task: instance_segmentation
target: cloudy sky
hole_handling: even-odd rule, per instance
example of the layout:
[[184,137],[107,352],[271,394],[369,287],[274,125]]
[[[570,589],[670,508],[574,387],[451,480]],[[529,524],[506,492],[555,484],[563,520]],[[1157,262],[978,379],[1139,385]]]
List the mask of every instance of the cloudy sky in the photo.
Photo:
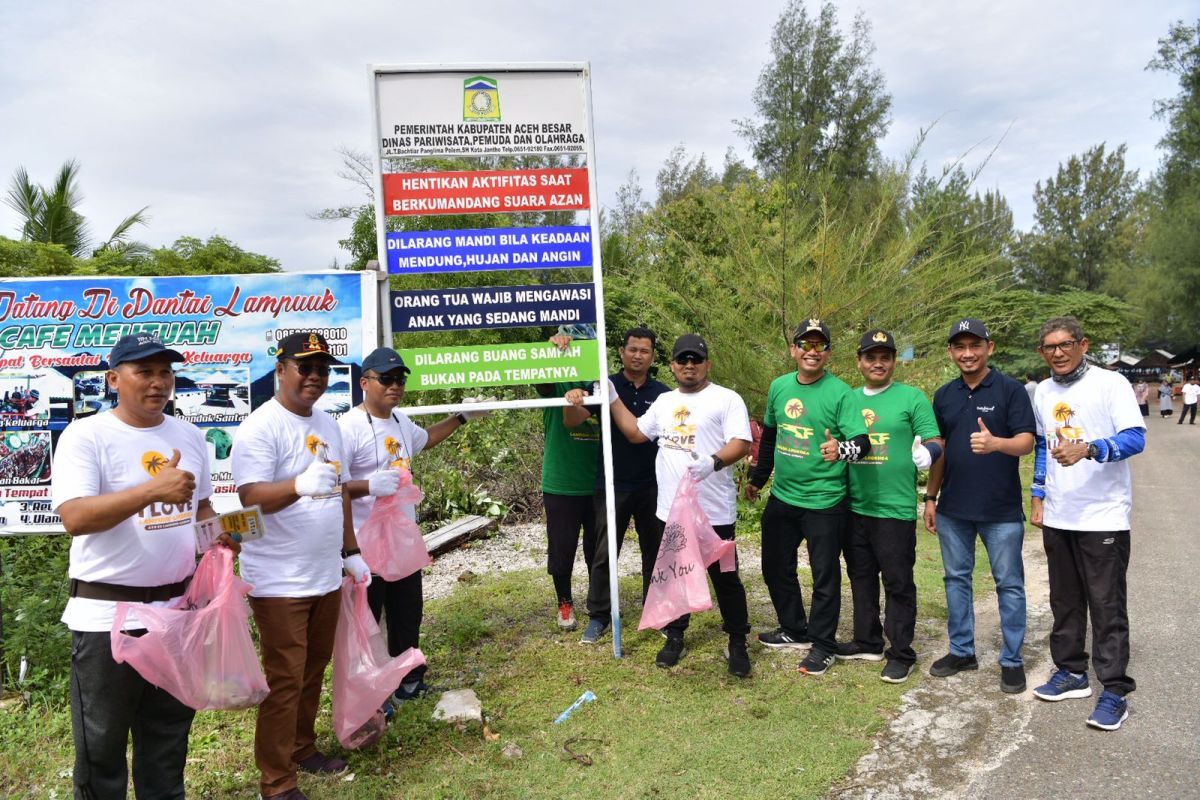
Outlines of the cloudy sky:
[[[608,205],[632,168],[652,197],[654,174],[677,143],[719,165],[729,145],[744,151],[732,121],[753,115],[751,98],[783,0],[547,2],[410,2],[293,3],[217,0],[201,3],[0,0],[0,181],[24,165],[36,182],[48,182],[65,158],[81,161],[85,214],[102,235],[135,209],[149,204],[152,223],[136,237],[158,247],[182,236],[224,235],[250,250],[279,258],[287,269],[320,269],[347,257],[336,247],[349,225],[308,219],[317,208],[361,203],[359,191],[337,177],[340,145],[365,150],[371,146],[368,63],[546,61],[591,61],[599,196]],[[893,123],[882,149],[896,159],[936,120],[921,157],[935,170],[965,153],[969,167],[1000,145],[980,177],[980,188],[998,188],[1010,201],[1018,228],[1031,226],[1033,185],[1053,174],[1059,162],[1100,142],[1128,144],[1127,165],[1146,175],[1157,165],[1161,124],[1151,119],[1152,102],[1178,90],[1171,76],[1143,71],[1172,20],[1196,18],[1194,2],[1106,0],[924,0],[838,2],[845,25],[860,8],[872,24],[876,57],[893,98]],[[0,235],[17,236],[16,215],[0,207]]]

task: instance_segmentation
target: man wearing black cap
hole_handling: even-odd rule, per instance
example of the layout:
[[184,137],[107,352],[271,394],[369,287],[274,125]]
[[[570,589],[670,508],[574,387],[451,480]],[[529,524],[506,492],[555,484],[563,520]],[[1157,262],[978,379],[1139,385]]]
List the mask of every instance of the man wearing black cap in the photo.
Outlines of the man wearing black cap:
[[[780,623],[775,631],[759,634],[759,643],[775,649],[812,647],[799,666],[800,673],[819,677],[833,664],[837,647],[835,636],[840,613],[841,543],[847,521],[847,464],[862,458],[871,450],[866,428],[848,385],[824,369],[831,355],[830,329],[821,319],[809,318],[797,328],[789,349],[798,369],[774,380],[769,388],[758,462],[745,489],[747,499],[755,500],[774,470],[775,478],[762,518],[763,540],[762,572]],[[810,613],[806,619],[797,574],[797,552],[802,540],[807,541],[813,585]]]
[[[708,381],[711,368],[707,344],[698,333],[681,335],[674,344],[671,368],[679,388],[660,395],[643,415],[637,418],[624,404],[614,386],[610,388],[612,420],[632,444],[657,440],[656,473],[658,487],[656,516],[660,523],[653,551],[657,554],[666,520],[685,471],[699,482],[698,499],[718,536],[731,541],[735,536],[736,488],[729,467],[748,454],[752,438],[746,406],[736,392]],[[745,590],[737,571],[721,572],[716,561],[708,569],[728,639],[726,655],[729,672],[738,677],[748,676],[751,670],[745,638],[750,630]],[[654,661],[658,667],[671,668],[686,654],[683,637],[691,616],[686,614],[663,628],[667,640]]]
[[1019,473],[1019,459],[1033,450],[1036,425],[1029,397],[1021,383],[988,367],[988,360],[995,347],[985,325],[976,318],[963,318],[950,327],[948,353],[962,375],[939,388],[932,401],[939,428],[945,440],[945,457],[931,467],[924,505],[925,527],[938,535],[943,562],[948,612],[949,653],[931,664],[930,675],[942,678],[979,667],[974,650],[973,579],[976,537],[983,539],[995,581],[1003,643],[999,657],[1002,692],[1021,693],[1026,686],[1021,649],[1027,624],[1022,553],[1024,529],[1023,501]]
[[[410,371],[396,350],[380,346],[363,359],[360,381],[364,402],[341,416],[338,422],[347,454],[349,480],[345,487],[351,497],[354,528],[357,533],[369,516],[376,497],[394,495],[399,485],[399,468],[412,471],[412,460],[419,453],[440,443],[473,417],[485,414],[481,411],[462,412],[446,418],[425,429],[413,423],[409,417],[396,409],[404,398],[406,381]],[[418,570],[409,576],[393,582],[374,576],[368,590],[368,599],[377,622],[385,610],[389,655],[396,657],[411,647],[418,647],[423,607],[422,572]],[[393,694],[397,702],[412,699],[430,690],[423,680],[427,667],[422,663],[405,676]],[[416,508],[408,504],[403,511],[415,522]]]
[[72,632],[71,709],[76,758],[73,775],[76,797],[125,798],[128,784],[126,749],[132,732],[134,791],[138,798],[184,796],[183,769],[194,711],[141,677],[129,663],[117,664],[112,657],[110,635],[117,600],[135,603],[125,629],[144,632],[135,612],[138,605],[162,606],[184,594],[196,566],[194,523],[216,515],[208,501],[212,492],[207,447],[198,427],[163,414],[175,388],[172,364],[185,359],[152,334],[138,333],[121,337],[111,352],[106,380],[119,399],[115,409],[70,423],[54,450],[52,502],[72,540],[70,552],[70,597],[61,619]]
[[[930,402],[918,389],[892,380],[896,365],[896,344],[890,332],[875,328],[862,335],[856,364],[866,383],[854,392],[871,442],[871,454],[849,465],[849,476],[851,516],[843,549],[852,590],[854,611],[853,640],[837,645],[837,659],[888,660],[880,676],[885,682],[900,683],[907,679],[917,659],[912,647],[918,599],[913,575],[916,552],[917,472],[940,458],[942,451],[940,434]],[[885,618],[881,626],[879,596],[881,576],[885,595]],[[890,646],[884,651],[885,632]]]
[[319,333],[294,333],[279,341],[275,371],[276,395],[249,415],[236,432],[232,455],[233,478],[243,505],[259,504],[264,514],[268,534],[244,546],[240,574],[254,587],[249,598],[260,634],[263,663],[270,693],[259,707],[255,736],[255,758],[261,773],[260,785],[262,797],[300,800],[304,796],[297,786],[297,766],[306,772],[328,773],[345,771],[347,762],[318,752],[314,727],[325,669],[331,656],[340,603],[340,587],[343,568],[357,580],[370,582],[370,573],[357,548],[352,524],[349,495],[340,484],[347,456],[336,421],[314,405],[326,389],[331,365],[339,364]]

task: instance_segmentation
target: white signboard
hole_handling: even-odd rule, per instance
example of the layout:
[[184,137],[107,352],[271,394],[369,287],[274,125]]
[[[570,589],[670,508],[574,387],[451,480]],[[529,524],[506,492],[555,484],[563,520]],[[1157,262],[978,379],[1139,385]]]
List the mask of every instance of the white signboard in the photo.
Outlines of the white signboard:
[[385,157],[484,156],[526,154],[582,155],[588,152],[586,75],[580,71],[452,71],[389,73],[379,67],[376,84],[381,155]]

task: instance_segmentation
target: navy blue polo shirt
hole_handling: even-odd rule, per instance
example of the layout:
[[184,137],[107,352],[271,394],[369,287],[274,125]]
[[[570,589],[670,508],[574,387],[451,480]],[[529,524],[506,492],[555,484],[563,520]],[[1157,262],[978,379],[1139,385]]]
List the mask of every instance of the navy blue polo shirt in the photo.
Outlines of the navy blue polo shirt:
[[979,456],[971,452],[970,435],[979,430],[978,419],[982,418],[989,431],[995,436],[1008,438],[1021,433],[1035,433],[1036,427],[1032,405],[1024,385],[992,368],[978,386],[971,390],[961,377],[942,386],[934,393],[933,406],[937,423],[945,442],[944,454],[945,464],[944,478],[939,490],[937,508],[939,512],[964,520],[980,522],[1023,521],[1023,497],[1019,474],[1019,458],[997,452]]
[[[614,492],[630,492],[657,486],[655,463],[658,447],[654,441],[634,444],[619,432],[611,437],[614,472]],[[636,417],[641,417],[661,394],[669,391],[669,387],[649,376],[639,388],[625,376],[623,370],[610,376],[624,405]],[[604,491],[603,449],[599,449],[598,456],[596,491]],[[591,413],[597,417],[600,413],[599,406],[588,406]]]

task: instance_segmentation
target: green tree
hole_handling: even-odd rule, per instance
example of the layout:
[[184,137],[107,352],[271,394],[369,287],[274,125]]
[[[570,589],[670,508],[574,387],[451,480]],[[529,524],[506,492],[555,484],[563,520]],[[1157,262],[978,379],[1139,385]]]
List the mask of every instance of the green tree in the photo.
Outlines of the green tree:
[[878,157],[877,141],[888,131],[891,102],[882,73],[871,65],[874,47],[870,37],[870,25],[860,12],[853,20],[848,36],[839,29],[835,4],[825,1],[816,17],[810,17],[802,0],[791,0],[775,24],[770,42],[771,60],[762,70],[753,98],[758,118],[737,123],[765,175],[800,174],[830,170],[839,177],[859,178],[871,174]]
[[1071,156],[1065,164],[1060,164],[1055,176],[1035,185],[1035,221],[1032,231],[1019,237],[1018,266],[1021,280],[1026,286],[1048,292],[1070,289],[1097,291],[1104,289],[1111,272],[1133,262],[1139,231],[1134,201],[1137,188],[1137,172],[1125,170],[1125,144],[1109,152],[1102,143],[1088,150],[1081,156]]
[[960,163],[944,170],[940,178],[931,177],[924,166],[914,179],[910,191],[910,203],[905,213],[905,223],[910,227],[920,220],[929,220],[931,241],[935,241],[965,254],[997,254],[994,272],[1003,279],[1009,279],[1012,269],[1012,250],[1015,240],[1011,210],[1005,198],[996,191],[972,192],[972,184],[979,170],[970,176]]
[[1148,65],[1146,69],[1174,74],[1179,77],[1180,91],[1176,96],[1155,102],[1155,117],[1167,121],[1167,131],[1160,143],[1165,155],[1161,170],[1163,196],[1169,203],[1195,186],[1200,175],[1200,19],[1193,25],[1186,25],[1181,19],[1170,26],[1167,36],[1159,40],[1158,54]]
[[[77,161],[69,160],[62,165],[53,183],[48,186],[33,183],[24,167],[17,167],[4,202],[21,216],[21,238],[28,241],[62,245],[72,256],[82,257],[93,249],[87,221],[78,210],[83,198],[78,186],[80,167]],[[147,224],[148,218],[146,206],[120,222],[104,242],[94,252],[109,250],[127,255],[144,252],[144,247],[128,241],[128,235],[133,226]]]

